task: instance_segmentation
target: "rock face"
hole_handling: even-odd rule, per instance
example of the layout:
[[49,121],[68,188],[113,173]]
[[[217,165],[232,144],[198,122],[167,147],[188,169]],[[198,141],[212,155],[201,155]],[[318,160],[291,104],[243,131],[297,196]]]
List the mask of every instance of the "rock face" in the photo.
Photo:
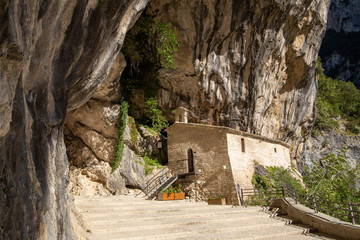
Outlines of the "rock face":
[[333,29],[337,32],[343,32],[347,33],[356,32],[360,32],[360,0],[331,0],[328,16],[327,26],[327,30]]
[[360,89],[360,61],[359,57],[360,53],[360,49],[358,45],[360,38],[360,0],[331,0],[331,3],[328,16],[327,31],[323,43],[321,47],[320,54],[326,74],[334,78],[340,77],[343,81],[352,81]]
[[[356,135],[346,132],[346,128],[342,122],[339,122],[341,127],[337,130],[333,130],[329,132],[321,132],[316,136],[309,137],[305,143],[304,148],[303,154],[301,157],[301,163],[306,164],[312,166],[312,160],[319,161],[323,157],[331,153],[336,154],[342,151],[343,147],[347,148],[345,155],[347,161],[351,163],[352,166],[357,166],[360,162],[360,135]],[[300,170],[303,166],[300,163]]]
[[66,187],[69,181],[67,157],[63,137],[63,127],[67,110],[75,108],[88,101],[98,87],[109,73],[111,66],[121,47],[126,32],[147,4],[148,0],[72,1],[68,0],[58,1],[15,1],[1,0],[0,5],[0,74],[1,78],[0,85],[0,213],[0,239],[73,239],[68,207],[68,200]]
[[170,22],[177,28],[179,49],[175,56],[176,70],[163,70],[161,73],[159,101],[163,108],[169,112],[179,106],[187,108],[194,115],[210,124],[227,126],[287,142],[296,146],[301,140],[302,136],[306,134],[314,119],[314,103],[316,91],[315,66],[320,45],[325,30],[329,0],[299,1],[262,0],[248,1],[194,1],[154,0],[149,3],[149,12],[156,12],[163,22]]
[[[112,177],[103,169],[109,169],[113,152],[107,148],[114,144],[115,133],[104,125],[99,129],[95,121],[99,118],[79,108],[116,110],[119,97],[115,89],[122,67],[120,51],[126,32],[146,6],[148,0],[118,0],[50,1],[28,0],[18,1],[0,0],[0,113],[0,239],[73,239],[68,207],[67,186],[69,181],[68,166],[63,133],[65,118],[70,111],[66,133],[85,151],[70,147],[69,152],[83,155],[84,159],[71,159],[72,163],[83,165],[85,176],[102,184]],[[149,11],[159,9],[159,18],[172,23],[178,30],[180,48],[175,57],[176,70],[163,70],[161,74],[159,99],[163,109],[169,113],[178,106],[184,106],[192,111],[192,115],[211,124],[224,125],[296,144],[312,123],[314,116],[314,101],[316,89],[315,64],[327,17],[328,0],[284,0],[198,1],[152,0]],[[132,176],[130,170],[140,172],[139,165],[124,162],[123,171],[114,172],[123,177],[124,182],[112,181],[104,191],[129,183],[141,185],[138,175]],[[106,111],[101,119],[113,119],[113,115]],[[87,113],[91,115],[86,123],[81,122]],[[98,92],[95,90],[108,79]],[[127,150],[130,159],[134,153]],[[128,178],[122,175],[128,171]],[[140,144],[145,150],[146,144]]]
[[120,108],[119,99],[118,83],[121,72],[124,66],[124,61],[121,65],[116,60],[112,70],[116,69],[119,74],[111,74],[115,71],[111,71],[109,77],[88,102],[77,109],[69,111],[65,124],[65,142],[70,165],[71,184],[69,188],[71,193],[75,195],[99,195],[120,193],[124,194],[127,193],[126,187],[144,189],[146,183],[150,176],[146,176],[144,170],[145,162],[139,155],[158,153],[155,147],[156,137],[143,128],[139,128],[142,134],[140,135],[133,118],[128,117],[124,135],[124,149],[122,159],[120,166],[116,171],[112,172],[112,166],[115,154],[118,137],[118,121]]

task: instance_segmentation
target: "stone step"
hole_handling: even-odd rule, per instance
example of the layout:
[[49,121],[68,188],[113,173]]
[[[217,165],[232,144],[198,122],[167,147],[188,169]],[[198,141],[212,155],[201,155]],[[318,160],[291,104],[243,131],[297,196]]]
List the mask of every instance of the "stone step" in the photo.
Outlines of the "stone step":
[[104,203],[109,202],[144,202],[148,201],[143,198],[137,198],[130,196],[124,196],[118,195],[120,196],[74,196],[74,198],[75,202],[80,203],[96,203],[100,202]]
[[[208,225],[200,227],[196,226],[188,226],[187,228],[181,227],[169,228],[165,226],[161,229],[157,229],[133,231],[126,231],[94,233],[98,239],[107,239],[111,240],[120,239],[187,239],[257,239],[273,239],[277,236],[301,235],[301,230],[289,227],[279,226],[267,223],[268,224],[253,224],[246,226],[241,226],[240,224],[237,226],[226,226]],[[293,236],[290,237],[292,240]]]
[[142,210],[148,210],[152,209],[156,210],[163,209],[201,209],[232,209],[235,211],[257,211],[261,210],[258,206],[257,208],[251,207],[234,207],[227,205],[220,206],[220,205],[209,205],[190,203],[185,203],[181,204],[177,203],[172,204],[166,203],[159,204],[159,202],[152,204],[136,204],[132,203],[122,204],[124,203],[118,204],[114,203],[110,204],[105,204],[100,202],[96,204],[80,204],[74,203],[79,207],[84,210],[90,209],[95,210],[97,209],[107,211],[105,210],[117,209],[125,211]]
[[98,221],[117,218],[120,219],[136,220],[136,221],[144,219],[149,220],[155,216],[159,219],[168,219],[173,216],[177,216],[178,218],[191,216],[203,218],[204,217],[218,216],[218,217],[235,215],[256,216],[263,216],[269,217],[269,215],[265,213],[257,211],[248,211],[250,212],[242,211],[229,211],[229,209],[213,209],[195,209],[187,210],[179,209],[176,211],[169,211],[165,210],[161,211],[154,211],[148,210],[150,211],[128,212],[123,212],[119,211],[111,213],[104,213],[100,211],[82,212],[83,215],[88,218],[89,221]]
[[295,235],[290,235],[278,236],[274,236],[270,238],[268,237],[262,239],[266,240],[264,239],[279,240],[320,240],[318,239],[325,240],[336,240],[333,238],[329,238],[329,237],[314,235],[310,234],[304,235],[306,234],[297,234]]
[[[263,218],[268,220],[270,218],[260,213],[258,214],[230,214],[226,213],[222,214],[214,214],[210,212],[199,215],[170,215],[172,216],[164,215],[160,216],[158,215],[146,217],[132,218],[125,217],[120,219],[107,217],[94,219],[88,219],[91,225],[106,226],[110,226],[113,224],[119,226],[119,223],[123,227],[134,225],[139,226],[140,224],[147,225],[152,225],[155,221],[159,224],[165,224],[169,222],[170,219],[172,223],[193,222],[202,220],[211,221],[215,221],[221,219],[225,221],[237,220],[238,221],[245,221],[258,220]],[[285,224],[282,221],[281,224]]]
[[231,225],[236,226],[240,224],[244,226],[254,224],[261,224],[259,223],[267,224],[267,223],[275,225],[283,226],[283,223],[279,221],[274,221],[268,218],[259,218],[259,216],[255,216],[251,217],[247,216],[238,216],[226,217],[214,216],[210,218],[206,217],[202,218],[201,217],[193,218],[195,217],[179,218],[173,215],[173,217],[166,219],[165,218],[160,220],[155,217],[151,219],[143,221],[136,221],[120,222],[116,221],[112,223],[100,223],[97,221],[92,221],[89,223],[91,227],[94,231],[100,232],[105,231],[118,231],[119,229],[122,231],[135,231],[143,229],[152,229],[163,228],[164,226],[169,227],[169,226],[174,227],[191,226],[214,225],[214,227],[221,226],[229,226]]
[[[165,207],[172,208],[184,207],[185,209],[186,207],[193,208],[206,208],[210,207],[206,204],[206,205],[202,204],[186,203],[168,203],[168,201],[167,201],[163,203],[159,204],[159,200],[153,203],[154,204],[134,203],[102,203],[101,202],[94,204],[76,204],[79,206],[84,209],[90,209],[88,208],[95,209],[117,208],[122,208],[123,210],[142,209],[149,209],[149,207],[153,208],[154,209],[160,209]],[[230,208],[232,207],[227,205],[222,206],[212,205],[212,208]],[[243,209],[248,209],[246,208],[240,208]],[[250,207],[249,210],[251,210]]]
[[261,211],[258,209],[233,209],[225,207],[217,208],[219,207],[201,207],[173,206],[169,207],[165,206],[163,208],[159,207],[155,207],[147,206],[149,207],[130,208],[132,209],[127,208],[115,207],[110,208],[98,207],[82,209],[81,211],[85,213],[98,214],[96,213],[107,214],[115,214],[120,213],[126,215],[143,214],[143,215],[156,213],[160,214],[183,213],[193,213],[193,214],[211,211],[215,213],[219,212],[219,213],[223,212],[236,213],[240,214],[243,213],[255,213]]
[[289,239],[294,240],[313,239],[313,237],[306,236],[301,234],[305,228],[291,225],[285,226],[286,218],[285,220],[280,217],[270,218],[268,213],[262,211],[260,207],[243,207],[221,206],[208,205],[202,202],[198,203],[191,202],[187,200],[173,201],[151,201],[123,196],[109,196],[105,197],[75,197],[75,204],[84,218],[91,233],[87,236],[90,240],[115,239],[276,239],[280,240]]

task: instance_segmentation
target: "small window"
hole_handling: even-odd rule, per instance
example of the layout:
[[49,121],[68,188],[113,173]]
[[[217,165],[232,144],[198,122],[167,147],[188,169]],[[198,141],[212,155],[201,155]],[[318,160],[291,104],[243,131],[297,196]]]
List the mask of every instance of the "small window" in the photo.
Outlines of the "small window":
[[275,154],[277,151],[277,149],[275,147],[274,150]]
[[241,138],[241,144],[242,152],[246,153],[245,152],[245,143],[244,138]]

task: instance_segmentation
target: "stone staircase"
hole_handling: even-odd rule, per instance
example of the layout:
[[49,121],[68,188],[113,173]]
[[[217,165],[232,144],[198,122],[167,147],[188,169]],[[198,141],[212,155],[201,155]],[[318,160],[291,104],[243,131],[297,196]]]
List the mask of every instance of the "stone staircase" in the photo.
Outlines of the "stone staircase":
[[156,186],[156,188],[152,190],[152,192],[148,195],[147,199],[150,200],[155,200],[157,198],[157,194],[163,189],[168,187],[172,185],[178,178],[177,176],[174,176],[169,178],[163,183],[158,185],[160,186]]
[[131,196],[82,197],[75,196],[75,204],[85,221],[89,240],[139,239],[273,239],[282,240],[289,239],[293,240],[312,239],[332,239],[316,235],[311,234],[303,235],[310,230],[303,226],[289,224],[289,219],[277,216],[271,217],[272,213],[262,211],[261,207],[240,207],[207,205],[207,203],[195,203],[188,200],[172,201],[148,201],[142,198],[135,198]]

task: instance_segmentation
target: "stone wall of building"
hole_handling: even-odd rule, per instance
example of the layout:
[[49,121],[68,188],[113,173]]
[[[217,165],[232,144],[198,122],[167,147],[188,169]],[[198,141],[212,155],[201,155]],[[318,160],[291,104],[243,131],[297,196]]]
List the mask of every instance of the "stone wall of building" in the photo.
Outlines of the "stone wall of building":
[[[189,149],[196,153],[194,157],[195,172],[201,172],[201,175],[197,175],[198,193],[199,198],[205,200],[210,197],[218,197],[223,196],[227,198],[227,204],[238,205],[239,201],[236,189],[236,184],[240,184],[241,188],[248,188],[252,187],[251,181],[254,170],[255,163],[265,166],[281,166],[285,168],[291,167],[289,146],[283,142],[244,132],[225,127],[213,126],[189,123],[176,123],[168,128],[168,149],[169,167],[173,170],[182,173],[186,172],[188,168]],[[194,192],[194,175],[190,175],[186,179],[181,181],[189,192]]]
[[240,131],[237,135],[233,132],[227,134],[227,140],[228,154],[230,161],[235,184],[239,184],[243,188],[252,188],[251,182],[254,169],[256,163],[265,166],[281,166],[285,168],[291,167],[289,148],[284,144],[274,141],[269,141],[259,138],[254,138],[242,135]]
[[[170,168],[174,169],[174,163],[178,160],[183,160],[188,158],[188,150],[191,149],[196,152],[195,161],[195,171],[199,172],[199,168],[201,168],[202,175],[197,175],[197,178],[199,186],[199,198],[205,200],[211,197],[218,197],[223,196],[227,198],[227,204],[238,205],[239,201],[237,195],[231,170],[230,162],[227,151],[226,139],[226,128],[195,124],[176,123],[168,128],[168,155]],[[187,161],[180,161],[180,164],[187,164]]]

